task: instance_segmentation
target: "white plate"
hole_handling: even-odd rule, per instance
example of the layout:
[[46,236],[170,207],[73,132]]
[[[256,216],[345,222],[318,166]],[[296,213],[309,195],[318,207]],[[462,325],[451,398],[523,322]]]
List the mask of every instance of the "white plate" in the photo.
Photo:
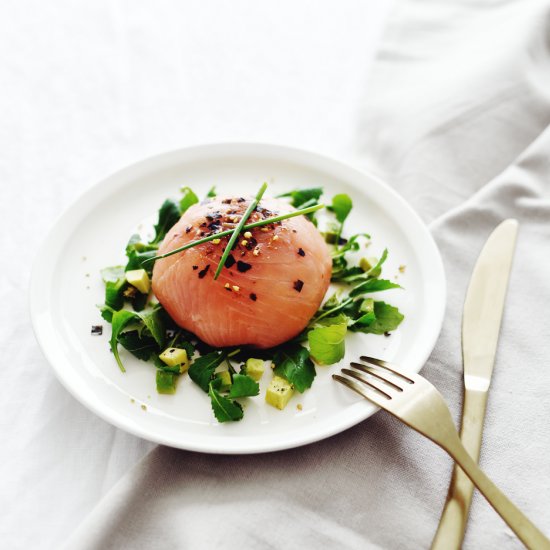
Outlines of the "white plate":
[[[419,371],[431,352],[441,328],[445,304],[445,277],[439,252],[425,225],[404,200],[382,182],[336,161],[311,153],[279,146],[252,144],[221,144],[182,149],[145,160],[112,175],[89,190],[61,217],[44,243],[34,265],[30,293],[32,320],[39,343],[61,382],[82,404],[115,426],[152,441],[184,449],[215,453],[256,453],[289,448],[313,442],[345,430],[372,415],[377,409],[334,381],[329,376],[350,360],[364,353],[394,361],[407,369]],[[406,317],[401,326],[390,337],[356,334],[348,338],[346,358],[338,365],[316,368],[318,373],[312,389],[294,396],[284,411],[279,411],[262,402],[270,372],[261,381],[261,395],[247,400],[243,421],[219,425],[213,417],[207,396],[185,376],[180,381],[176,396],[157,395],[155,387],[155,368],[121,351],[127,372],[121,374],[108,348],[110,326],[102,320],[95,305],[103,302],[104,289],[99,273],[102,267],[124,263],[124,246],[135,227],[149,225],[165,197],[177,197],[181,184],[189,185],[201,196],[214,184],[219,192],[254,193],[263,181],[269,182],[268,195],[295,188],[323,185],[327,196],[344,191],[353,198],[354,208],[346,226],[346,232],[368,232],[373,239],[368,254],[377,255],[387,246],[390,253],[382,274],[401,283],[406,289],[386,291],[379,296],[400,308]],[[93,324],[104,324],[103,336],[91,336],[90,331]],[[405,273],[399,273],[398,266],[406,265]]]

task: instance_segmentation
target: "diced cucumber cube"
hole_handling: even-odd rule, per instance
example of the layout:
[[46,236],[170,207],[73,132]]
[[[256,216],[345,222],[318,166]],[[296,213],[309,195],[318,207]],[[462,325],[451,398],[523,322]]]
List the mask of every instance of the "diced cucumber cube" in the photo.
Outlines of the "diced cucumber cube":
[[189,361],[186,349],[171,347],[163,351],[158,357],[167,365],[171,367],[178,365],[180,365],[180,372],[185,372],[189,367]]
[[151,283],[149,277],[147,273],[144,269],[139,269],[137,270],[131,270],[126,272],[125,275],[127,282],[139,290],[142,294],[148,294],[151,287]]
[[156,382],[157,392],[161,394],[174,394],[176,390],[177,375],[171,372],[167,372],[157,369],[156,374]]
[[264,372],[264,361],[260,359],[253,358],[249,358],[246,362],[245,367],[245,373],[249,376],[256,381],[260,380]]
[[266,397],[265,399],[267,403],[281,410],[283,410],[292,396],[294,391],[290,383],[286,380],[278,376],[274,376],[269,385],[266,392]]

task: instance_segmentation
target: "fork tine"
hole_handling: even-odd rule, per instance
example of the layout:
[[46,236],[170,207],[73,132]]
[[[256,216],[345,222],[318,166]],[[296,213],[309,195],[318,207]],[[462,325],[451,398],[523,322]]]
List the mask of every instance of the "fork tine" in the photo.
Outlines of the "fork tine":
[[360,360],[374,365],[387,370],[402,378],[412,385],[416,382],[401,371],[394,365],[382,360],[368,356],[360,356]]
[[362,383],[360,384],[348,378],[341,376],[337,374],[333,374],[332,377],[334,380],[344,385],[381,408],[385,408],[383,403],[388,400],[384,398],[381,398],[373,392],[368,390]]
[[355,371],[349,369],[343,368],[341,372],[355,379],[368,386],[382,395],[387,399],[392,399],[392,396],[383,389],[377,385],[370,379],[367,378],[362,374]]
[[404,389],[402,388],[387,378],[378,373],[370,366],[354,362],[350,362],[351,366],[359,370],[377,378],[381,380],[401,393]]

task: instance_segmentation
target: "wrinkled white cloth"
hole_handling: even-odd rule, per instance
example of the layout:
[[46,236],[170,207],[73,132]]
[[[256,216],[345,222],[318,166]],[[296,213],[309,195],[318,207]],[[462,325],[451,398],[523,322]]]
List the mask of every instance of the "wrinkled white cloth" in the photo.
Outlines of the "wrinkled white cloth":
[[[550,263],[547,259],[550,239],[550,1],[401,1],[396,4],[367,81],[355,49],[371,12],[367,7],[346,3],[347,17],[331,5],[309,4],[307,11],[266,11],[252,4],[238,35],[228,37],[238,52],[264,22],[281,42],[281,49],[247,52],[247,59],[262,76],[286,76],[274,105],[239,95],[269,93],[268,87],[228,54],[220,37],[217,50],[208,50],[202,32],[193,35],[208,52],[201,56],[194,43],[187,44],[203,63],[217,61],[216,66],[182,75],[173,62],[145,40],[152,34],[165,46],[182,46],[181,39],[162,7],[160,16],[170,33],[140,10],[90,8],[77,30],[64,30],[87,41],[94,30],[98,52],[65,40],[53,31],[48,37],[61,61],[50,59],[40,74],[10,60],[1,47],[12,103],[5,108],[0,137],[10,153],[1,164],[3,213],[2,250],[10,265],[2,283],[3,355],[2,452],[1,533],[9,548],[58,545],[65,540],[67,549],[162,548],[429,548],[444,501],[452,463],[442,451],[383,412],[342,434],[303,448],[260,456],[213,456],[156,447],[132,470],[124,472],[152,446],[102,423],[72,400],[53,379],[30,334],[22,300],[36,236],[69,199],[79,193],[83,177],[90,184],[103,172],[160,146],[167,148],[211,136],[189,112],[201,105],[203,90],[210,99],[223,99],[207,88],[218,78],[247,75],[247,86],[223,80],[237,107],[229,114],[214,104],[205,124],[218,124],[220,138],[242,138],[254,118],[275,129],[258,131],[251,136],[321,149],[377,172],[411,202],[429,224],[442,252],[448,279],[448,304],[441,336],[423,374],[441,390],[458,421],[461,402],[460,322],[465,291],[476,257],[491,230],[503,219],[515,216],[521,224],[488,407],[481,459],[483,470],[550,536],[550,373],[546,367],[550,351],[546,305],[550,302]],[[521,548],[520,543],[481,496],[475,493],[464,548]],[[315,45],[296,63],[299,28],[313,13],[317,23],[302,34]],[[323,46],[329,30],[350,28],[345,47],[333,40],[322,59],[313,53]],[[39,14],[12,7],[27,35],[40,25]],[[12,32],[6,43],[26,49],[25,37]],[[315,74],[315,102],[301,88]],[[18,78],[35,85],[18,99]],[[291,26],[283,31],[266,21],[274,16]],[[170,84],[190,103],[180,106]],[[93,505],[94,509],[73,533],[69,532]],[[50,44],[41,33],[44,42],[28,37],[36,48]],[[237,19],[222,7],[222,13],[238,26]],[[56,63],[69,65],[73,80]],[[68,151],[66,168],[61,162],[63,146]],[[74,94],[66,89],[69,84],[82,87]],[[181,119],[169,115],[176,106]],[[194,132],[178,130],[187,123]],[[72,43],[77,54],[63,48]],[[227,126],[216,122],[226,116]]]

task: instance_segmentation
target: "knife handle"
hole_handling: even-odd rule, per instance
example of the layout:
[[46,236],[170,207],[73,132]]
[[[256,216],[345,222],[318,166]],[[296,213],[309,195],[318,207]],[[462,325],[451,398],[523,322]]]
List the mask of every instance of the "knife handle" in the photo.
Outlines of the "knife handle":
[[[442,514],[439,525],[431,546],[432,550],[457,550],[461,548],[465,532],[474,486],[468,477],[459,466],[455,464],[447,498]],[[466,390],[464,395],[463,412],[463,418],[460,435],[463,446],[473,460],[477,463],[479,458],[487,399],[487,391]]]

